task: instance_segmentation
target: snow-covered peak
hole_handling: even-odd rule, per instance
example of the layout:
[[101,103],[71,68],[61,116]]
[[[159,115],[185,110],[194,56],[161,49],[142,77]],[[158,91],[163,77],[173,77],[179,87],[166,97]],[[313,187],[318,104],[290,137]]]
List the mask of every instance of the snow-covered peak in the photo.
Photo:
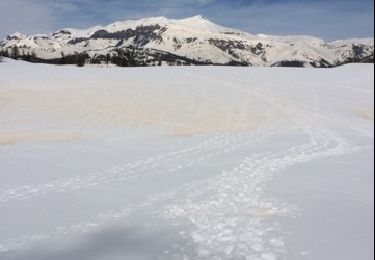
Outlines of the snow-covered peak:
[[188,30],[218,32],[224,29],[220,26],[213,23],[206,18],[200,15],[182,19],[169,19],[163,16],[157,17],[153,17],[136,20],[132,20],[118,21],[111,24],[100,29],[110,32],[123,31],[121,30],[133,29],[133,30],[140,26],[150,26],[157,25],[174,29],[182,32]]
[[149,26],[158,25],[163,27],[167,27],[173,30],[178,31],[184,32],[188,31],[205,32],[218,33],[228,31],[234,31],[238,32],[237,30],[229,29],[216,24],[210,21],[205,17],[201,15],[197,15],[192,17],[181,19],[169,19],[163,16],[145,18],[137,20],[131,20],[117,21],[110,24],[106,26],[97,25],[88,29],[80,29],[66,28],[62,30],[55,32],[54,35],[59,35],[69,33],[74,37],[88,37],[92,35],[96,32],[100,30],[104,30],[111,33],[116,32],[124,31],[130,29],[134,30],[138,27],[143,26]]
[[7,40],[21,40],[26,38],[28,36],[19,32],[14,32],[16,33],[11,34],[6,37]]
[[178,20],[172,20],[172,23],[179,26],[191,29],[203,31],[208,32],[216,32],[218,33],[222,31],[227,31],[228,29],[214,23],[209,20],[205,17],[201,15],[197,15],[192,17]]
[[33,50],[41,59],[57,59],[61,57],[61,52],[68,54],[82,53],[96,59],[100,59],[108,54],[116,55],[120,52],[130,52],[126,55],[137,56],[129,58],[143,64],[153,64],[160,63],[162,58],[165,63],[172,63],[182,62],[190,64],[220,64],[266,66],[281,64],[283,66],[336,66],[346,62],[359,61],[373,61],[374,42],[373,38],[353,39],[331,42],[326,42],[321,38],[310,36],[285,36],[260,34],[254,35],[238,30],[221,26],[212,22],[200,14],[192,17],[181,19],[169,19],[162,16],[131,20],[118,21],[105,26],[98,25],[87,29],[66,28],[47,35],[34,35],[28,37],[20,33],[11,34],[5,41],[0,42],[0,49],[7,49],[17,46],[28,51]]
[[175,21],[183,23],[191,23],[191,25],[203,23],[211,23],[207,18],[201,15],[196,15],[191,17],[178,20],[173,20]]
[[79,29],[69,28],[65,28],[62,30],[56,32],[53,34],[70,34],[74,37],[89,37],[90,35],[103,28],[103,26],[99,25],[86,29]]

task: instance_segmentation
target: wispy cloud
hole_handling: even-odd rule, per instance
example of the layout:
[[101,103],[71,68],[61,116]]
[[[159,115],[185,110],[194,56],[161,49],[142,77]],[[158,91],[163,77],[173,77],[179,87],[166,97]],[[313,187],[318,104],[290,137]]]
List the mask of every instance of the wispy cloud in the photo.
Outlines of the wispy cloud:
[[238,28],[253,33],[282,34],[307,34],[319,36],[329,40],[341,38],[354,37],[373,36],[374,29],[373,24],[374,17],[373,0],[245,0],[120,0],[0,0],[0,37],[15,31],[20,31],[28,34],[49,32],[65,27],[73,27],[84,28],[99,24],[107,24],[116,20],[135,19],[145,17],[162,15],[172,18],[181,18],[199,14],[205,15],[213,21],[222,25]]

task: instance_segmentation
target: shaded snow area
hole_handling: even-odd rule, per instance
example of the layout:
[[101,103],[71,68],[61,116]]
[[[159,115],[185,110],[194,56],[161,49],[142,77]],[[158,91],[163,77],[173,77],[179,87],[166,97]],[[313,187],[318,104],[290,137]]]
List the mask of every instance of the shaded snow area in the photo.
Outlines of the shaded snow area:
[[0,260],[7,260],[155,260],[277,260],[334,260],[373,259],[374,177],[373,64],[350,64],[334,69],[191,67],[135,68],[84,68],[62,67],[5,60],[0,65]]

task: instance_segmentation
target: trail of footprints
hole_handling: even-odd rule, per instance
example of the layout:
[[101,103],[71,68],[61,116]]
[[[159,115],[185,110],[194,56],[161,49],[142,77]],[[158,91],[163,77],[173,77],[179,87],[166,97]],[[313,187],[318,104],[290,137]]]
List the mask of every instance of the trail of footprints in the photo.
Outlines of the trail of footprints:
[[[0,242],[0,252],[21,249],[35,242],[55,238],[74,233],[83,233],[91,230],[103,224],[126,218],[135,211],[152,208],[166,218],[182,225],[187,223],[194,228],[181,233],[182,238],[190,241],[190,245],[185,245],[180,251],[167,254],[160,259],[208,259],[230,259],[273,260],[285,254],[285,246],[282,238],[274,235],[276,227],[265,225],[263,220],[266,215],[289,214],[292,210],[283,202],[263,199],[262,195],[266,181],[287,167],[319,158],[349,153],[353,151],[343,138],[322,127],[312,128],[309,119],[311,114],[296,110],[294,106],[289,107],[280,107],[290,118],[294,118],[296,125],[310,137],[310,143],[305,145],[297,146],[276,154],[270,153],[256,154],[246,158],[239,166],[229,172],[224,172],[218,177],[212,179],[200,181],[152,197],[137,205],[130,205],[126,208],[97,215],[85,222],[57,228],[51,232],[18,237]],[[112,181],[120,181],[146,174],[162,174],[186,168],[222,154],[230,152],[265,138],[272,134],[224,134],[208,140],[202,144],[185,149],[152,157],[105,171],[34,186],[26,186],[0,192],[0,203],[12,200],[26,199],[53,192],[62,192],[87,188]],[[170,204],[160,213],[160,205]],[[186,247],[191,247],[193,253],[187,253]],[[184,198],[176,202],[175,197]]]
[[15,200],[24,200],[54,192],[64,192],[76,190],[85,189],[113,181],[122,181],[137,177],[141,174],[162,174],[168,172],[172,172],[189,167],[208,159],[226,153],[233,151],[256,141],[264,136],[258,136],[254,134],[241,133],[239,134],[224,134],[210,139],[198,145],[178,151],[171,152],[154,157],[150,157],[133,163],[129,163],[122,166],[114,167],[108,170],[95,172],[84,176],[78,176],[66,179],[53,181],[49,183],[34,185],[28,185],[3,191],[0,191],[0,203]]
[[[185,248],[181,248],[181,254],[173,255],[168,255],[166,259],[235,259],[242,256],[246,253],[254,257],[258,255],[260,259],[269,260],[277,254],[282,255],[285,250],[282,239],[278,237],[265,241],[265,235],[270,232],[269,227],[262,224],[262,216],[273,214],[288,214],[289,207],[281,202],[264,201],[261,197],[264,183],[282,169],[294,164],[303,162],[317,158],[342,154],[348,152],[345,141],[328,135],[316,135],[309,144],[291,148],[287,151],[276,154],[269,153],[257,154],[247,158],[240,165],[229,172],[224,172],[218,178],[198,181],[151,197],[136,205],[129,205],[125,208],[96,215],[82,223],[59,227],[50,232],[31,235],[26,235],[0,242],[0,253],[24,248],[36,242],[59,238],[66,235],[76,233],[85,233],[102,225],[124,219],[136,211],[152,208],[166,218],[189,222],[197,229],[181,234],[183,238],[191,241],[192,247],[196,249],[194,255],[187,256]],[[246,145],[262,139],[266,136],[262,136],[242,144]],[[186,196],[184,200],[170,204],[176,198]],[[164,210],[160,213],[160,205],[169,204]],[[238,145],[229,148],[234,150]]]
[[161,258],[162,259],[182,259],[186,260],[201,259],[220,259],[273,260],[283,256],[286,252],[286,248],[282,238],[275,235],[276,228],[262,222],[265,216],[291,214],[292,210],[284,202],[266,200],[262,198],[265,182],[284,169],[292,165],[330,156],[340,155],[354,151],[347,145],[345,141],[328,131],[323,131],[312,136],[309,144],[291,148],[286,151],[276,154],[259,154],[247,158],[236,168],[229,172],[225,172],[220,176],[198,187],[190,187],[182,194],[186,194],[184,199],[178,202],[174,202],[165,208],[164,215],[167,219],[171,219],[186,225],[190,225],[194,228],[188,232],[182,232],[181,236],[190,242],[190,248],[194,248],[194,253],[188,253],[184,247],[181,251]]
[[[102,224],[115,221],[126,217],[135,210],[139,210],[144,208],[148,208],[157,202],[172,199],[185,188],[181,187],[158,195],[154,195],[147,199],[142,203],[135,205],[129,205],[125,208],[117,211],[108,212],[94,216],[86,222],[75,224],[68,226],[58,227],[54,230],[48,233],[44,233],[31,235],[26,235],[10,239],[0,242],[0,252],[5,252],[20,249],[35,242],[47,240],[60,237],[72,233],[84,233]],[[164,155],[158,156],[156,160],[161,160],[165,157],[164,163],[169,162],[168,165],[172,163],[177,165],[168,168],[177,170],[182,168],[179,160],[177,164],[175,159],[186,159],[185,167],[190,166],[221,154],[230,152],[245,146],[253,144],[265,138],[269,134],[224,134],[210,139],[199,145],[176,152],[172,152]],[[136,175],[121,174],[120,176],[116,175],[116,180],[124,180]],[[161,170],[160,171],[148,173],[155,174],[166,172]],[[37,195],[46,194],[47,192],[36,194]],[[195,158],[189,158],[193,155],[196,155]],[[138,162],[132,165],[141,165]],[[143,161],[152,162],[149,159]],[[136,174],[142,173],[139,170]],[[67,183],[66,179],[63,183]],[[43,187],[48,184],[43,184]],[[54,187],[57,186],[49,184]]]

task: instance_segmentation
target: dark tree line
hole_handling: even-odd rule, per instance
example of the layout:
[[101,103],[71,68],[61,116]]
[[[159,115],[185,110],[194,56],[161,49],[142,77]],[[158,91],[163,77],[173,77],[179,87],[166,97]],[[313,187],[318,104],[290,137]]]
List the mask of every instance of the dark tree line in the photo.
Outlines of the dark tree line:
[[89,58],[89,55],[85,53],[80,54],[76,52],[76,53],[68,55],[65,55],[62,51],[61,54],[61,58],[53,59],[54,62],[52,63],[63,65],[70,64],[74,64],[78,67],[84,67],[86,63],[86,62]]
[[119,67],[135,67],[156,66],[161,66],[163,61],[159,60],[150,60],[136,59],[136,54],[132,51],[125,52],[124,50],[119,49],[115,52],[111,54],[109,53],[105,55],[100,55],[93,57],[90,58],[89,61],[92,64],[114,64]]
[[2,50],[0,51],[0,55],[1,57],[5,57],[15,59],[26,60],[24,61],[34,62],[37,58],[35,52],[25,52],[23,49],[22,53],[19,48],[16,45],[15,47],[7,49]]
[[21,51],[19,47],[16,46],[11,48],[0,50],[0,57],[5,57],[14,59],[18,60],[22,60],[35,63],[44,63],[64,65],[65,64],[74,64],[79,67],[83,67],[88,59],[90,58],[87,54],[83,53],[84,54],[74,53],[75,54],[66,55],[62,52],[60,58],[48,59],[44,59],[37,57],[36,53],[23,50]]
[[40,58],[33,52],[22,50],[16,46],[11,48],[0,50],[0,56],[36,63],[44,63],[62,65],[75,65],[79,67],[84,67],[86,63],[95,64],[105,64],[109,67],[109,64],[114,64],[119,67],[135,67],[158,66],[162,66],[163,61],[170,66],[185,66],[193,64],[190,60],[183,61],[172,55],[165,54],[149,55],[146,53],[140,52],[135,49],[130,48],[126,50],[121,49],[117,49],[112,53],[108,53],[105,55],[98,55],[91,57],[86,53],[82,53],[66,54],[62,51],[59,58],[45,59]]

